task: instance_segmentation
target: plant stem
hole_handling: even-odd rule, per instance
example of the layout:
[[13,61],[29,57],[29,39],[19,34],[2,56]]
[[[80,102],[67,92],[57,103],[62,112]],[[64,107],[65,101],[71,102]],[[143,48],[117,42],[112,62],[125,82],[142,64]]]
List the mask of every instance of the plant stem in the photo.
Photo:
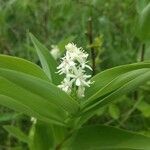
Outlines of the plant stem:
[[145,49],[145,44],[142,44],[141,56],[140,60],[141,62],[144,61]]
[[140,103],[142,99],[138,99],[138,101],[136,101],[136,102],[132,108],[133,109],[130,109],[124,117],[123,120],[119,123],[118,127],[123,126],[126,121],[127,121],[130,116],[134,111],[139,103]]
[[[140,58],[140,62],[144,61],[145,49],[145,44],[143,42],[142,46]],[[138,99],[138,91],[135,91],[133,95],[133,99],[136,100]]]
[[91,53],[92,63],[93,75],[95,75],[95,70],[96,66],[95,61],[95,51],[92,45],[93,43],[93,28],[92,21],[92,17],[89,17],[88,22],[88,33],[89,43],[91,47]]

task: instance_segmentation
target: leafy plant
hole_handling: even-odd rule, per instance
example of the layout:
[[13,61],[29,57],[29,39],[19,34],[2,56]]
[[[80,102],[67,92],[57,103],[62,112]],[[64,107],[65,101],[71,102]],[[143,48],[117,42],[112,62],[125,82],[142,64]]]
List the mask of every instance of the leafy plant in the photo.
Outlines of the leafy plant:
[[[30,33],[30,37],[41,62],[42,68],[33,63],[23,59],[4,55],[0,55],[0,104],[30,116],[36,118],[38,122],[34,122],[30,131],[29,135],[25,135],[22,131],[12,126],[5,126],[5,129],[20,140],[28,144],[29,148],[32,150],[48,150],[53,149],[57,150],[62,149],[73,149],[77,150],[84,149],[88,150],[95,149],[103,150],[106,149],[114,149],[119,150],[124,149],[128,150],[132,149],[141,150],[150,150],[150,138],[134,133],[107,126],[98,125],[88,126],[84,125],[85,122],[94,115],[101,108],[112,102],[117,98],[127,93],[135,90],[136,88],[150,80],[150,62],[142,62],[120,66],[106,70],[92,77],[91,81],[95,81],[85,92],[85,98],[79,101],[78,99],[70,96],[60,89],[57,86],[63,78],[56,73],[56,69],[57,63],[51,55],[45,46],[44,46]],[[115,106],[111,105],[110,110],[114,118],[118,118],[118,110],[113,111]]]

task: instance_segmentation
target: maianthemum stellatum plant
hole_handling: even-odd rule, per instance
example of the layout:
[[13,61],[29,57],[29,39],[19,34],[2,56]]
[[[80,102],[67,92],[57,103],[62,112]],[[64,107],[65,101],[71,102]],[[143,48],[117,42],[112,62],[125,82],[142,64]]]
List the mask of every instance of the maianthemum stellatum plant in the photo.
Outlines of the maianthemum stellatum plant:
[[0,55],[0,104],[30,116],[35,120],[31,128],[29,135],[24,134],[20,129],[12,126],[5,126],[4,128],[13,135],[19,139],[19,140],[28,144],[30,150],[150,150],[150,138],[138,134],[108,126],[100,125],[84,125],[88,119],[92,117],[99,109],[110,103],[120,96],[134,90],[139,86],[150,80],[150,62],[142,62],[120,66],[103,71],[90,78],[90,75],[86,73],[86,70],[93,70],[87,64],[87,60],[88,54],[80,48],[77,48],[76,45],[69,43],[66,47],[66,52],[59,65],[49,52],[49,50],[44,46],[30,33],[30,37],[41,62],[42,68],[33,63],[23,59],[15,57],[3,55]]

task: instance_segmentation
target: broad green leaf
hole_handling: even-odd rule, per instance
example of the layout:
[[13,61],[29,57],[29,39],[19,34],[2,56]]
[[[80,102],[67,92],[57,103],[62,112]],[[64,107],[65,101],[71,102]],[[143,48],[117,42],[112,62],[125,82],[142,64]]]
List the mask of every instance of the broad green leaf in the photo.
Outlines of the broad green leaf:
[[143,40],[150,40],[150,1],[149,4],[144,8],[140,14],[139,18],[139,22],[138,27],[139,25],[138,29],[138,33],[139,37]]
[[94,104],[96,107],[102,107],[104,105],[108,104],[108,102],[110,102],[119,96],[121,96],[126,93],[130,91],[136,90],[135,89],[135,88],[143,84],[149,80],[150,80],[150,71],[148,71],[144,73],[133,79],[122,85],[122,87],[120,87],[120,88],[105,96],[101,98],[101,97],[96,100],[98,102]]
[[106,95],[114,91],[119,88],[126,83],[140,75],[148,71],[150,71],[150,69],[146,68],[147,69],[139,69],[135,70],[122,74],[114,79],[103,87],[102,89],[101,87],[99,91],[98,91],[86,101],[82,104],[86,105],[90,105],[92,102],[93,101],[98,98]]
[[84,127],[80,129],[73,133],[73,138],[67,143],[71,142],[70,143],[68,147],[69,150],[122,150],[131,150],[129,149],[138,150],[149,150],[150,148],[150,138],[147,137],[142,135],[131,132],[130,132],[112,127],[99,125],[93,125],[95,126],[90,126]]
[[93,104],[88,106],[90,107],[86,107],[81,111],[84,112],[84,116],[82,113],[82,117],[80,119],[79,124],[81,124],[85,122],[88,118],[95,114],[95,111],[100,108],[106,105],[114,100],[120,96],[121,96],[129,92],[134,90],[139,86],[143,84],[149,80],[150,80],[150,71],[148,71],[144,73],[122,85],[123,86],[119,88],[108,94],[101,97],[100,97],[93,102],[95,103],[91,103]]
[[51,104],[44,99],[18,86],[3,78],[0,78],[1,85],[0,88],[0,104],[7,107],[23,113],[34,117],[44,121],[45,122],[49,122],[61,125],[64,125],[64,121],[66,117],[64,112],[54,105]]
[[34,112],[34,111],[24,104],[19,102],[19,101],[5,95],[0,94],[0,104],[7,107],[11,109],[13,109],[20,112],[30,115],[35,117],[35,116],[40,119],[43,120],[40,118],[42,118],[39,114]]
[[31,75],[32,75],[39,78],[49,81],[48,77],[46,75],[40,67],[33,63],[24,59],[19,58],[6,55],[0,55],[0,68],[8,69],[21,72]]
[[29,139],[27,135],[24,133],[18,128],[14,126],[9,125],[5,125],[4,128],[6,130],[13,136],[17,138],[19,140],[26,143],[29,143]]
[[[60,89],[58,87],[51,83],[29,75],[22,73],[10,70],[2,69],[0,69],[0,76],[4,77],[5,78],[10,81],[19,86],[25,90],[35,95],[41,97],[39,98],[46,99],[44,100],[48,102],[47,103],[54,105],[54,104],[59,108],[63,109],[66,111],[67,111],[72,114],[77,112],[79,108],[79,107],[78,103],[67,94]],[[3,85],[0,85],[0,87],[4,89]],[[10,88],[11,88],[11,86],[9,87],[5,87],[5,89]],[[17,92],[14,94],[18,95]],[[42,101],[41,102],[42,104]]]
[[[34,108],[30,105],[32,104],[24,104],[23,102],[19,102],[19,100],[18,99],[14,99],[5,95],[0,94],[0,104],[16,111],[23,113],[27,115],[32,116],[39,119],[40,120],[44,121],[45,122],[52,123],[60,125],[64,125],[62,126],[66,125],[64,124],[64,120],[63,121],[61,117],[60,119],[57,113],[56,115],[56,110],[55,111],[50,108],[49,112],[44,111],[43,113],[43,106],[39,109]],[[41,107],[38,105],[36,105],[36,107]],[[51,112],[55,113],[55,114],[51,114],[49,113],[53,113]],[[64,119],[66,118],[63,117]],[[62,116],[62,114],[60,115]],[[40,110],[42,111],[39,111]]]
[[49,50],[35,38],[35,35],[34,37],[31,33],[29,34],[32,41],[39,57],[42,67],[49,79],[55,84],[59,84],[61,80],[61,76],[56,73],[57,71],[57,63],[55,59],[51,55]]
[[109,83],[114,79],[122,74],[126,73],[130,71],[137,70],[137,69],[150,68],[150,63],[146,62],[142,63],[137,63],[131,64],[120,66],[115,67],[110,69],[108,69],[94,76],[91,80],[95,82],[91,85],[91,87],[86,89],[85,94],[85,99],[87,99],[92,96],[98,91]]

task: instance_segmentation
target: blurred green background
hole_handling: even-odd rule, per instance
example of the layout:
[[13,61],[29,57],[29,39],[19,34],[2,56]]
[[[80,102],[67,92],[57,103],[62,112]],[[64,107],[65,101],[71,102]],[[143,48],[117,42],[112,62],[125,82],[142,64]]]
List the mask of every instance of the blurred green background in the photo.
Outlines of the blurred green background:
[[[150,59],[150,41],[143,42],[139,37],[137,33],[137,25],[138,19],[143,8],[147,6],[149,0],[127,0],[123,1],[117,0],[45,0],[0,0],[0,53],[24,58],[29,60],[38,64],[38,59],[34,51],[28,35],[29,32],[33,33],[37,38],[51,50],[51,45],[57,45],[61,51],[64,51],[64,45],[72,41],[78,45],[76,46],[82,47],[90,53],[90,49],[94,48],[96,55],[96,72],[98,72],[119,65]],[[99,123],[116,126],[145,134],[150,136],[150,93],[149,84],[141,87],[135,92],[128,95],[125,95],[106,108],[101,109],[95,116],[88,121],[88,124],[94,124]],[[26,132],[28,132],[31,124],[29,117],[17,113],[4,107],[0,107],[0,149],[8,149],[13,146],[19,146],[21,145],[26,146],[10,135],[3,129],[3,125],[10,124],[18,126]],[[90,42],[90,38],[92,38],[92,43]],[[91,33],[93,37],[89,37]],[[142,57],[143,51],[144,48],[144,54]]]

